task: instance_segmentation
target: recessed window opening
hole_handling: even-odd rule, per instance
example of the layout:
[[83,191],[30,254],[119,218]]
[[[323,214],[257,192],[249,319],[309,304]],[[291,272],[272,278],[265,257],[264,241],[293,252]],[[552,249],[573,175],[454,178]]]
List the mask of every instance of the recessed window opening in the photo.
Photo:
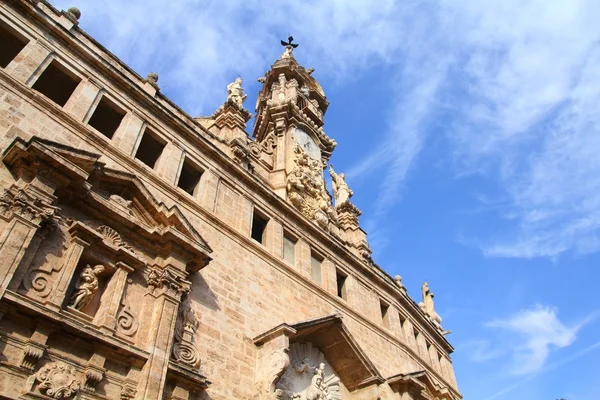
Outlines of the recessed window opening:
[[254,240],[260,243],[265,244],[265,235],[266,227],[269,219],[265,217],[261,214],[255,209],[253,213],[251,236]]
[[82,79],[75,75],[62,66],[57,60],[53,60],[38,78],[32,88],[41,93],[61,107],[65,105]]
[[284,234],[283,241],[283,257],[285,261],[292,265],[295,265],[295,256],[296,256],[295,252],[296,248],[297,240],[293,238],[287,234]]
[[201,176],[203,171],[193,163],[186,157],[184,160],[179,177],[177,185],[179,187],[191,195],[195,195]]
[[7,25],[0,21],[0,68],[6,68],[11,61],[20,53],[27,44],[30,41],[24,37]]
[[388,313],[389,309],[389,305],[386,303],[382,301],[380,301],[380,310],[382,319],[382,323],[384,327],[389,328],[389,317]]
[[88,123],[89,125],[93,127],[109,139],[112,138],[119,126],[122,120],[125,115],[125,111],[124,111],[112,101],[103,95]]
[[151,168],[155,168],[156,164],[163,152],[166,143],[162,140],[158,138],[158,136],[148,129],[146,129],[143,135],[135,155],[135,158],[141,161],[145,164]]
[[318,255],[314,253],[311,253],[311,274],[312,280],[320,285],[322,282],[322,266],[323,258]]
[[399,314],[400,327],[402,332],[404,333],[406,322],[406,318],[401,314]]
[[342,272],[338,270],[336,270],[336,274],[337,292],[338,297],[342,298],[346,300],[347,298],[347,292],[346,287],[347,275]]

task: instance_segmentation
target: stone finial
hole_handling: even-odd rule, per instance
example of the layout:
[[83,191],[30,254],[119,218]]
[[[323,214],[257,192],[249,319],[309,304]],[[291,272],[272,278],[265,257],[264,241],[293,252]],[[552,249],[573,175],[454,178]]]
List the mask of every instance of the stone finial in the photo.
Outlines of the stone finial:
[[394,275],[394,280],[397,285],[401,287],[403,286],[402,281],[402,277],[400,275],[396,275],[395,277]]
[[311,67],[311,68],[306,69],[307,74],[310,75],[314,72],[315,69]]
[[81,11],[76,7],[70,7],[67,11],[67,13],[71,15],[75,20],[79,20],[81,16]]
[[246,100],[247,96],[244,92],[242,85],[242,78],[238,77],[231,83],[227,85],[228,97],[227,102],[236,106],[240,109],[243,109],[243,102]]

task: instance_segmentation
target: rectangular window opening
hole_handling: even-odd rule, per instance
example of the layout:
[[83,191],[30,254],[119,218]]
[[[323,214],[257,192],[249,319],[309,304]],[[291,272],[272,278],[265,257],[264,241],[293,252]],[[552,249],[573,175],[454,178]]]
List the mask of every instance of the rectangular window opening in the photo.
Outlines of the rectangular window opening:
[[21,35],[9,26],[0,21],[0,68],[6,68],[10,63],[23,49],[28,44],[29,40]]
[[406,324],[406,318],[401,314],[399,314],[399,318],[400,324],[401,332],[404,333]]
[[204,172],[187,158],[185,158],[182,167],[179,177],[177,185],[179,187],[185,191],[192,196],[196,194],[196,190],[200,181],[201,175]]
[[88,124],[93,127],[109,139],[111,139],[118,128],[122,120],[125,115],[125,111],[124,111],[112,101],[105,96],[102,97],[90,119]]
[[284,234],[283,241],[283,257],[286,262],[292,265],[295,265],[296,257],[295,251],[296,249],[297,240],[286,234]]
[[135,155],[135,158],[141,161],[145,164],[151,168],[155,168],[157,162],[162,154],[166,144],[163,140],[159,139],[158,136],[148,129],[146,129],[143,135]]
[[342,272],[336,269],[337,294],[341,299],[347,300],[347,292],[346,287],[347,275],[346,275]]
[[65,105],[81,81],[81,78],[73,74],[60,64],[57,60],[53,60],[42,73],[32,87],[35,90],[39,92],[54,102],[61,107]]
[[389,317],[388,313],[389,309],[389,305],[386,303],[382,301],[380,301],[380,308],[382,320],[382,323],[384,327],[389,328]]
[[311,274],[312,280],[320,285],[322,284],[322,266],[323,258],[311,252]]
[[255,209],[253,213],[251,236],[254,240],[262,244],[265,244],[265,235],[266,227],[269,219],[265,217],[261,214]]

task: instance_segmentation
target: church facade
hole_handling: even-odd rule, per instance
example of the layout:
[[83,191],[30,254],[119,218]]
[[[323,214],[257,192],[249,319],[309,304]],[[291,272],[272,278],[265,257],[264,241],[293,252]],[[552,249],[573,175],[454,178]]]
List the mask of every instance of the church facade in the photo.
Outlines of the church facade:
[[[208,117],[192,118],[161,93],[156,73],[141,77],[77,26],[82,13],[75,8],[59,11],[46,1],[8,0],[0,3],[0,399],[165,399],[406,400],[461,400],[450,357],[452,350],[426,282],[420,304],[409,298],[400,277],[391,277],[375,263],[343,173],[328,164],[337,142],[324,132],[324,119],[329,103],[313,72],[296,62],[292,37],[284,44],[284,52],[262,78],[252,128],[241,78],[227,86],[223,105]],[[324,174],[332,176],[333,193],[327,191]]]

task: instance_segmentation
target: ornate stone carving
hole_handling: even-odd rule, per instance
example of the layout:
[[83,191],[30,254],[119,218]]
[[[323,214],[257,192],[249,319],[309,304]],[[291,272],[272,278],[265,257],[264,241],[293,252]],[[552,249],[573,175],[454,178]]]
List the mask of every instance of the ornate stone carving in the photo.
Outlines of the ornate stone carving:
[[123,248],[133,252],[133,248],[124,241],[122,239],[120,235],[117,231],[110,227],[105,225],[97,227],[97,231],[104,237],[105,241],[111,244],[115,247],[119,248]]
[[294,166],[287,178],[287,183],[286,187],[289,201],[307,217],[315,222],[326,230],[330,220],[337,221],[337,216],[331,204],[331,198],[325,187],[323,176],[323,163],[319,160],[311,159],[301,147],[296,146],[294,150]]
[[238,76],[235,81],[227,85],[228,97],[227,102],[236,106],[240,109],[243,109],[243,102],[246,100],[247,96],[244,92],[242,85],[242,78]]
[[46,204],[45,202],[30,195],[24,190],[14,186],[4,191],[0,199],[0,216],[8,220],[15,215],[17,215],[35,224],[41,224],[57,218],[56,215],[59,208]]
[[199,321],[196,314],[191,307],[189,302],[185,301],[180,308],[178,322],[176,328],[175,335],[175,339],[172,351],[172,356],[173,360],[184,364],[193,368],[198,367],[200,363],[200,358],[199,353],[194,343],[195,332],[197,331],[199,325]]
[[60,270],[53,267],[51,271],[46,271],[42,269],[36,268],[31,271],[28,275],[28,278],[23,281],[24,288],[27,290],[33,289],[37,294],[39,296],[43,298],[47,297],[50,293],[52,289],[52,285],[49,279],[53,271]]
[[312,343],[305,343],[303,344],[295,343],[290,346],[291,358],[291,363],[279,381],[277,387],[283,391],[291,400],[323,400],[342,399],[342,395],[340,385],[340,381],[326,361],[323,354],[317,349],[312,347]]
[[33,371],[38,361],[42,357],[47,346],[43,345],[33,342],[28,342],[23,350],[22,360],[21,361],[20,366],[26,370]]
[[85,371],[85,375],[84,390],[94,393],[96,389],[97,384],[103,379],[104,375],[104,371],[97,367],[92,366],[88,366]]
[[40,382],[37,388],[40,392],[52,398],[58,399],[71,397],[81,390],[82,385],[81,380],[77,378],[74,368],[62,362],[53,362],[46,365],[39,370],[35,376],[36,380]]
[[97,265],[92,268],[88,263],[81,273],[76,284],[76,290],[69,302],[69,306],[79,310],[81,310],[87,306],[91,301],[94,295],[97,291],[99,287],[99,282],[98,277],[104,270],[104,265]]
[[333,164],[330,164],[329,171],[331,178],[332,178],[333,190],[335,201],[335,205],[337,209],[344,204],[346,204],[352,196],[353,192],[348,186],[345,180],[345,174],[343,173],[337,174],[333,168]]
[[137,331],[139,325],[135,316],[130,309],[129,305],[122,304],[122,307],[120,311],[117,316],[117,331],[127,336],[133,337]]
[[264,377],[262,379],[258,384],[258,399],[263,400],[284,399],[284,393],[283,389],[277,387],[278,383],[290,364],[289,348],[275,350],[264,360],[259,374]]
[[121,390],[120,397],[121,400],[130,400],[134,399],[137,393],[136,387],[131,383],[126,383],[122,386]]
[[164,289],[172,295],[180,295],[184,293],[188,293],[192,284],[179,276],[177,276],[169,270],[164,270],[157,268],[153,268],[148,273],[146,278],[147,280],[147,284],[151,293],[154,293],[156,289]]

